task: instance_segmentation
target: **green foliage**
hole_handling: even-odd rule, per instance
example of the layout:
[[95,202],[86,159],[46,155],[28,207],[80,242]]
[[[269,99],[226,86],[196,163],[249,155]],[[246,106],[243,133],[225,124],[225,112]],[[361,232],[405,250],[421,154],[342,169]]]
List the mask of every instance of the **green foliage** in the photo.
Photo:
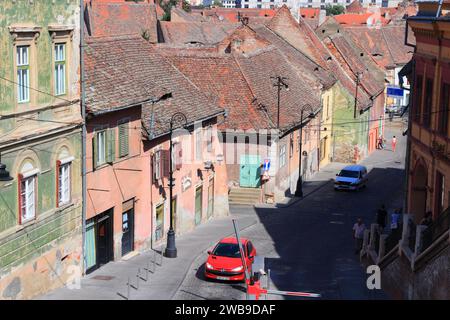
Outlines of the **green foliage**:
[[344,6],[340,5],[333,5],[327,4],[325,9],[326,11],[326,15],[328,16],[333,15],[337,15],[341,14],[345,12],[345,10]]
[[223,7],[222,1],[220,0],[214,0],[212,4],[214,6],[219,7]]

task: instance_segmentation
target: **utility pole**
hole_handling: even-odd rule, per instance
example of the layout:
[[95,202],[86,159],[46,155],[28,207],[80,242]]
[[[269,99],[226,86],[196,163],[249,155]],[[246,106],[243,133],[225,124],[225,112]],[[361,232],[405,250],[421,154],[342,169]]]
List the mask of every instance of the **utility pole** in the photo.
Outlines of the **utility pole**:
[[284,81],[288,80],[286,77],[278,76],[274,77],[270,77],[271,79],[276,80],[276,83],[273,84],[274,87],[277,87],[277,129],[279,129],[280,125],[280,96],[283,86],[288,92],[289,88],[288,84]]
[[309,104],[305,104],[301,110],[300,128],[299,143],[299,169],[298,167],[299,173],[298,171],[299,176],[297,182],[297,184],[295,194],[296,197],[303,197],[302,184],[302,136],[304,115],[304,111],[308,109],[310,110],[310,114],[308,116],[309,119],[313,119],[315,116],[312,108]]
[[354,110],[354,119],[356,119],[356,117],[357,111],[356,113],[357,108],[358,94],[358,89],[360,81],[360,77],[362,76],[362,72],[357,72],[356,75],[356,91],[355,95]]

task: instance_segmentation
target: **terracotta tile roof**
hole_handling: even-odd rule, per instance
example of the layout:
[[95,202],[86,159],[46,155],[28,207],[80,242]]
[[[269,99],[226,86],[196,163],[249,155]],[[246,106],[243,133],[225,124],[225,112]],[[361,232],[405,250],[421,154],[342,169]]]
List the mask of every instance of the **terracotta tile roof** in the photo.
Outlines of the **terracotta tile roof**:
[[339,60],[341,64],[345,64],[344,68],[351,72],[350,76],[355,79],[358,72],[362,73],[361,85],[370,96],[375,96],[384,90],[384,73],[370,58],[366,57],[363,51],[354,43],[353,43],[349,37],[342,33],[340,34],[336,34],[329,38],[336,49],[335,53],[335,57]]
[[87,94],[86,99],[87,111],[92,114],[104,112],[109,112],[129,106],[139,104],[151,98],[160,98],[170,92],[172,97],[155,103],[153,107],[150,103],[144,105],[142,111],[142,119],[144,127],[148,133],[158,136],[168,132],[168,121],[173,113],[180,111],[186,114],[189,123],[210,117],[223,111],[200,92],[197,87],[182,74],[165,58],[158,53],[149,43],[138,36],[122,36],[124,37],[92,38],[87,40],[86,55],[86,88]]
[[239,17],[249,17],[250,22],[254,17],[266,18],[270,18],[274,16],[277,10],[273,9],[269,9],[247,8],[224,8],[216,7],[216,8],[196,10],[191,10],[194,12],[200,11],[204,17],[213,17],[222,21],[224,20],[233,23],[239,22]]
[[215,44],[221,41],[234,31],[240,24],[205,22],[173,22],[161,21],[160,24],[163,38],[163,42],[173,44],[193,44],[206,45]]
[[175,6],[174,5],[171,9],[171,15],[170,20],[173,22],[200,22],[207,21],[207,19],[200,14],[190,13],[187,12],[182,9]]
[[354,0],[353,2],[349,4],[346,8],[346,13],[353,13],[358,14],[365,13],[366,11],[366,10],[361,4],[359,0]]
[[405,45],[404,44],[405,25],[390,25],[379,28],[357,27],[346,28],[345,32],[349,34],[355,43],[357,44],[369,54],[377,64],[384,68],[392,68],[398,65],[406,64],[412,58],[412,48]]
[[167,49],[165,52],[169,60],[198,87],[206,95],[215,100],[223,108],[228,110],[228,116],[225,122],[218,127],[222,130],[226,129],[247,130],[252,129],[257,130],[272,127],[268,118],[257,106],[254,102],[255,98],[242,73],[233,56],[229,55],[205,54],[196,49],[187,49],[178,52],[172,49]]
[[339,23],[343,25],[377,25],[375,24],[385,25],[390,21],[386,19],[379,14],[372,13],[368,12],[370,13],[358,14],[342,14],[334,16],[333,16],[335,20]]
[[94,2],[86,5],[89,19],[87,23],[90,28],[90,36],[105,36],[132,35],[138,34],[140,35],[144,32],[147,32],[150,41],[154,43],[158,42],[157,31],[157,22],[155,5],[150,3],[133,3],[129,2],[123,3],[111,2],[113,3],[103,2]]
[[308,8],[302,7],[300,8],[299,9],[299,15],[303,18],[312,19],[314,18],[319,17],[320,11],[320,9],[318,8]]
[[267,27],[306,55],[312,60],[316,63],[323,66],[324,62],[319,52],[314,49],[315,45],[307,34],[303,32],[298,32],[301,31],[299,24],[295,21],[286,5],[283,5],[272,19],[267,25]]

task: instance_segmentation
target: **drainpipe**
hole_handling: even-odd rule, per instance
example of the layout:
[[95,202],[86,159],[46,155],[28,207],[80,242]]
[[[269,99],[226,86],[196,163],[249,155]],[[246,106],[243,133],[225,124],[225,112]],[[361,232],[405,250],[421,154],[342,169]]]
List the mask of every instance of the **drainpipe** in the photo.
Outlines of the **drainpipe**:
[[83,0],[80,0],[80,67],[81,89],[81,101],[82,129],[82,260],[82,273],[85,274],[86,272],[86,249],[85,245],[86,233],[86,201],[87,197],[86,170],[86,140],[87,136],[86,129],[86,116],[85,93],[84,54],[84,11]]

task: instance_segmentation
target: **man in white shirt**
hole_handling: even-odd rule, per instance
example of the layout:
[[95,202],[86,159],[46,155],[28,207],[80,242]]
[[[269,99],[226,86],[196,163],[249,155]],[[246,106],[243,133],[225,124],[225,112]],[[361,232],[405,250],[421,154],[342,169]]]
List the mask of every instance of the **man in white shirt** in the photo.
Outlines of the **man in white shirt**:
[[361,218],[358,218],[356,223],[354,224],[353,229],[353,237],[355,240],[355,254],[359,254],[362,248],[364,235],[364,232],[366,228]]

